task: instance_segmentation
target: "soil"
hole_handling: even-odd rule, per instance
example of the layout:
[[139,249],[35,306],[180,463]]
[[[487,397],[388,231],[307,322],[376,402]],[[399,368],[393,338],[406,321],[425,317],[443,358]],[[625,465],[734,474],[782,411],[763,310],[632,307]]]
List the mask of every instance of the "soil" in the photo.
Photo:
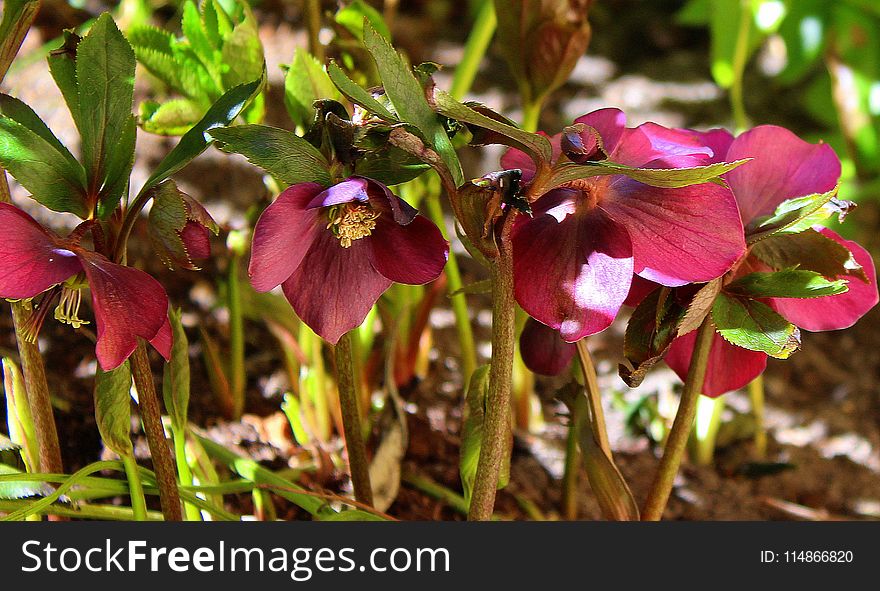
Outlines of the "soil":
[[[765,460],[755,461],[748,399],[744,393],[730,393],[714,465],[684,465],[665,517],[690,520],[793,519],[880,519],[880,309],[875,309],[853,328],[841,333],[805,334],[803,349],[786,362],[772,360],[766,375],[768,454]],[[626,110],[633,125],[649,119],[668,125],[711,126],[728,123],[726,98],[711,82],[707,64],[708,42],[703,32],[650,23],[670,21],[641,14],[634,1],[617,0],[595,14],[593,49],[580,61],[570,83],[554,96],[541,123],[550,131],[592,108],[613,105]],[[300,465],[305,458],[319,467],[303,476],[304,486],[345,492],[346,478],[327,458],[342,447],[337,439],[320,452],[297,447],[279,409],[287,383],[279,350],[263,322],[247,322],[247,417],[231,423],[222,418],[202,361],[198,327],[225,344],[225,315],[212,306],[227,261],[219,256],[199,272],[168,272],[148,249],[145,235],[135,234],[131,256],[162,282],[175,305],[183,306],[191,344],[193,381],[190,418],[214,439],[274,468]],[[433,341],[428,372],[402,388],[410,441],[402,465],[406,478],[388,514],[403,520],[464,519],[449,505],[408,482],[422,476],[460,493],[458,462],[462,388],[455,331],[444,297],[430,315]],[[498,513],[508,519],[559,518],[561,473],[566,433],[564,407],[552,398],[558,382],[539,377],[535,388],[543,421],[536,429],[516,431],[509,486],[498,494]],[[92,386],[95,358],[87,333],[48,321],[41,335],[67,472],[71,472],[105,455],[93,418]],[[638,501],[644,500],[657,464],[658,445],[640,429],[626,429],[624,407],[650,395],[667,401],[680,386],[672,371],[658,368],[638,390],[629,390],[617,376],[625,314],[612,328],[590,340],[597,362],[615,459]],[[245,209],[271,199],[259,173],[242,160],[210,150],[176,177],[183,189],[201,200],[225,229],[243,226]],[[4,89],[31,104],[68,145],[76,146],[74,129],[38,49],[58,32],[57,18],[48,20],[26,40],[23,63],[9,77]],[[283,108],[280,64],[290,59],[294,48],[305,44],[297,12],[288,5],[269,2],[259,12],[271,81],[268,124],[290,126]],[[399,14],[394,29],[414,59],[454,64],[461,53],[463,32],[453,11],[442,26],[425,32],[427,3],[414,2]],[[499,56],[490,53],[471,95],[517,118],[516,95]],[[804,133],[822,132],[794,107],[784,107],[774,89],[759,80],[747,106],[756,121],[785,123]],[[135,186],[175,141],[139,132]],[[877,232],[878,208],[874,202],[865,204],[850,219],[875,254],[880,254]],[[469,298],[483,362],[488,352],[488,301],[478,294]],[[600,519],[599,510],[583,472],[580,476],[579,519]],[[0,313],[0,354],[16,357],[9,313]],[[498,150],[481,160],[466,157],[469,175],[478,176],[496,166]],[[466,283],[485,278],[480,266],[466,257],[462,262]],[[279,518],[305,518],[294,507],[276,498]],[[44,219],[49,217],[29,202],[19,188],[15,202]],[[650,9],[654,15],[668,15],[680,2],[663,1]],[[248,495],[230,499],[236,511],[252,511]],[[449,84],[447,72],[437,76],[439,86]],[[222,253],[222,232],[214,247]],[[141,438],[136,419],[132,431]]]

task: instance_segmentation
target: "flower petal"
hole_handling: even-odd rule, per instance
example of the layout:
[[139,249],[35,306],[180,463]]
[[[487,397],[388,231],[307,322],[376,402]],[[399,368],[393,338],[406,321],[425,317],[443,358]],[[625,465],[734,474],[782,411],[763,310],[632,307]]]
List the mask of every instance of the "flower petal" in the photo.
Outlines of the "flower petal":
[[667,286],[679,286],[687,283],[708,281],[724,274],[744,253],[745,245],[742,225],[733,195],[725,188],[709,183],[674,189],[650,187],[622,176],[614,176],[599,204],[615,221],[626,227],[631,240],[636,273],[642,277]]
[[150,340],[150,344],[167,360],[170,360],[173,343],[173,333],[170,321],[167,316],[164,323],[154,338]]
[[98,337],[96,352],[100,365],[105,372],[117,367],[130,356],[137,346],[139,337],[150,342],[157,338],[158,349],[163,355],[170,354],[170,348],[164,346],[164,338],[160,333],[168,320],[168,300],[166,292],[159,282],[141,270],[116,264],[95,253],[79,249],[76,253],[85,271],[91,292]]
[[612,161],[630,166],[642,167],[655,160],[662,158],[686,156],[696,157],[691,161],[686,161],[685,166],[696,166],[702,164],[707,164],[713,153],[712,149],[701,142],[699,138],[693,134],[679,130],[667,128],[657,124],[649,122],[632,129],[626,129],[614,153],[609,156]]
[[706,131],[681,130],[689,133],[697,137],[702,144],[710,148],[713,153],[709,163],[716,163],[726,161],[726,157],[730,147],[734,140],[734,136],[728,130],[721,128],[717,128]]
[[870,282],[866,283],[857,277],[848,277],[848,291],[837,295],[806,299],[782,298],[772,300],[773,307],[786,319],[801,328],[810,331],[822,331],[848,328],[878,303],[878,291],[875,266],[870,254],[855,241],[846,240],[828,228],[814,228],[827,237],[841,244],[851,251],[857,263],[861,265]]
[[[716,397],[745,386],[763,372],[766,367],[768,358],[766,354],[741,348],[731,344],[716,333],[714,336],[702,392],[705,396]],[[668,366],[684,381],[686,379],[698,331],[693,331],[673,341],[664,359]]]
[[520,352],[525,365],[532,371],[541,375],[552,376],[560,374],[570,363],[576,352],[576,345],[564,341],[559,332],[539,322],[532,318],[528,318],[520,336]]
[[370,263],[370,246],[366,240],[355,240],[349,248],[343,248],[330,231],[319,232],[311,247],[299,266],[282,285],[285,295],[300,318],[319,335],[332,344],[336,343],[342,335],[360,325],[373,305],[392,282],[377,272]]
[[376,209],[380,211],[390,211],[395,221],[402,225],[409,224],[417,214],[417,210],[393,193],[383,184],[365,177],[353,176],[322,191],[314,197],[307,207],[311,209],[322,207],[329,207],[355,201],[369,203]]
[[384,216],[380,217],[372,235],[368,238],[370,261],[374,269],[388,279],[395,282],[416,285],[424,284],[434,280],[440,275],[448,259],[449,246],[436,225],[425,217],[418,214],[410,224],[402,226]]
[[10,204],[0,202],[0,228],[3,228],[4,235],[0,242],[0,298],[16,299],[33,297],[54,285],[62,282],[81,270],[81,266],[74,253],[59,246],[59,242],[27,214]]
[[736,196],[744,223],[748,223],[757,217],[771,214],[779,204],[788,199],[832,190],[837,184],[841,171],[841,164],[833,149],[826,144],[811,144],[802,140],[783,127],[764,125],[743,133],[733,141],[725,158],[729,161],[745,158],[755,158],[726,174],[726,180]]
[[615,152],[626,128],[626,116],[624,112],[615,108],[603,108],[582,116],[574,120],[575,124],[581,123],[590,126],[598,132],[602,139],[604,149],[609,155]]
[[188,221],[184,227],[180,234],[181,239],[191,260],[200,260],[209,258],[211,253],[210,234],[208,228],[194,221]]
[[[527,312],[541,322],[560,331],[564,339],[571,342],[603,330],[612,323],[628,292],[633,269],[631,245],[625,229],[611,220],[599,208],[586,213],[564,215],[556,207],[540,213],[536,207],[536,217],[519,222],[513,231],[514,265],[514,283],[516,299]],[[558,199],[563,191],[553,191],[539,201]]]
[[321,229],[318,210],[308,210],[307,206],[312,199],[322,191],[321,185],[314,183],[301,183],[288,188],[265,210],[259,219],[254,230],[252,252],[248,271],[252,285],[258,291],[268,291],[284,282],[296,269],[309,249],[316,235]]
[[[501,157],[500,162],[502,169],[507,170],[520,169],[522,172],[522,181],[527,184],[535,176],[536,170],[535,162],[524,152],[515,148],[509,148]],[[559,158],[562,152],[561,143],[562,137],[561,133],[550,136],[546,133],[538,130],[537,134],[548,138],[550,142],[552,154],[550,164],[555,163]]]

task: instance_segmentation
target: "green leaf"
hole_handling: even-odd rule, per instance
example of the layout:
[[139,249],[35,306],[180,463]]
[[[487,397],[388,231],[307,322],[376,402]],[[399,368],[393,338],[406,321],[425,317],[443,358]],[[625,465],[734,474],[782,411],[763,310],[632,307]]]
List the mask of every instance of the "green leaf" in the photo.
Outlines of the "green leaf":
[[87,175],[90,196],[98,203],[98,215],[103,218],[110,214],[118,202],[125,184],[120,182],[121,175],[128,181],[134,152],[134,136],[132,111],[135,67],[136,62],[133,50],[108,13],[103,13],[78,45],[76,64],[79,112],[75,119],[82,139],[82,156]]
[[79,95],[76,74],[76,51],[81,38],[72,31],[64,31],[63,36],[64,41],[61,47],[49,53],[47,60],[51,74],[63,96],[74,121],[79,118]]
[[354,166],[355,173],[378,181],[389,186],[404,183],[416,178],[431,167],[408,153],[396,147],[390,147],[376,152],[370,152],[355,161]]
[[181,309],[171,308],[169,315],[173,336],[173,342],[170,362],[164,365],[163,390],[163,396],[166,410],[171,418],[175,431],[182,431],[186,427],[188,418],[188,407],[190,395],[190,380],[189,343],[181,321]]
[[774,272],[756,272],[748,274],[725,286],[726,293],[755,298],[812,298],[839,294],[848,291],[847,282],[843,280],[829,280],[813,271],[790,268]]
[[318,513],[316,517],[316,521],[335,522],[382,522],[388,520],[378,515],[359,509],[347,509],[338,512],[328,509]]
[[53,147],[70,162],[72,166],[81,168],[78,161],[53,133],[49,128],[29,106],[20,100],[5,94],[0,94],[0,116],[8,118],[22,125],[48,143]]
[[264,50],[259,37],[256,22],[249,8],[246,3],[241,3],[244,9],[245,19],[235,26],[229,36],[225,37],[221,52],[222,56],[222,62],[227,69],[222,73],[222,81],[225,88],[245,83],[260,77],[265,68]]
[[185,134],[193,125],[199,121],[204,114],[204,110],[201,106],[189,99],[182,98],[171,100],[162,104],[151,101],[143,101],[139,107],[139,114],[140,126],[146,131],[160,135],[179,136]]
[[[28,472],[38,472],[40,468],[39,447],[39,442],[31,413],[23,376],[19,368],[12,359],[2,358],[3,380],[6,402],[7,426],[13,445],[17,445],[23,450],[21,454]],[[3,451],[5,446],[0,441],[0,451]]]
[[387,96],[393,105],[401,121],[408,123],[416,127],[431,147],[438,153],[449,170],[457,186],[464,181],[462,169],[456,153],[443,125],[427,101],[424,89],[413,74],[412,70],[403,60],[399,53],[365,19],[364,24],[364,42],[376,63]]
[[624,343],[624,355],[633,368],[631,369],[622,363],[619,367],[619,375],[629,387],[639,386],[649,370],[662,359],[677,334],[678,326],[684,315],[685,311],[670,294],[669,289],[659,288],[647,295],[632,313],[625,332]]
[[[50,495],[54,490],[48,483],[31,481],[14,481],[4,480],[0,482],[0,499],[20,499],[30,497],[42,497]],[[4,464],[0,464],[0,475],[20,474],[21,471]]]
[[325,186],[330,185],[329,166],[323,155],[304,139],[289,131],[262,125],[242,125],[238,126],[212,129],[209,134],[218,142],[218,148],[225,152],[242,154],[252,163],[262,168],[271,175],[287,185],[305,182],[315,182]]
[[312,105],[316,100],[325,98],[340,101],[341,95],[320,62],[305,50],[297,48],[292,61],[285,77],[285,105],[291,118],[296,125],[304,129],[311,124],[315,116],[315,110]]
[[834,278],[850,276],[855,277],[865,282],[869,280],[863,269],[855,260],[851,252],[843,245],[812,229],[795,234],[780,234],[767,237],[752,246],[750,252],[764,263],[777,270],[794,267],[818,273],[827,278]]
[[151,188],[172,175],[183,167],[206,149],[212,140],[208,132],[214,129],[228,125],[236,118],[259,91],[263,84],[263,77],[249,83],[238,86],[228,91],[217,101],[212,106],[201,120],[189,131],[182,138],[172,151],[162,160],[144,186],[144,190]]
[[122,457],[133,455],[133,448],[130,437],[131,420],[130,395],[132,380],[128,363],[127,361],[109,373],[97,368],[94,396],[95,400],[95,418],[102,439],[107,447]]
[[749,223],[745,230],[748,245],[753,244],[770,236],[781,233],[798,233],[820,223],[835,214],[844,214],[850,203],[835,199],[839,187],[825,193],[818,193],[789,199],[781,203],[771,215],[758,218]]
[[90,209],[86,205],[84,197],[86,182],[85,171],[79,163],[74,164],[51,143],[21,124],[7,117],[0,117],[0,164],[27,190],[32,194],[33,198],[51,210],[72,213],[83,219],[89,217]]
[[[729,88],[732,84],[735,76],[734,65],[737,49],[740,18],[753,19],[751,3],[740,0],[712,0],[710,10],[710,17],[712,74],[719,86]],[[751,22],[746,48],[747,58],[757,49],[764,37],[763,33]],[[743,16],[743,10],[748,14]]]
[[362,106],[368,111],[390,121],[397,121],[397,117],[390,112],[386,107],[370,95],[370,93],[349,78],[345,73],[335,62],[331,62],[328,67],[328,75],[333,83],[343,96],[353,103]]
[[233,23],[223,7],[218,0],[204,0],[202,3],[202,18],[206,34],[215,48],[221,48],[224,39],[231,33],[233,27]]
[[540,166],[550,161],[552,157],[552,150],[549,140],[541,135],[530,133],[511,125],[484,115],[454,99],[451,95],[438,89],[435,93],[435,100],[438,111],[445,116],[467,124],[492,131],[508,139],[510,145],[524,151]]
[[799,329],[766,305],[755,300],[729,296],[722,292],[716,298],[712,311],[712,317],[718,333],[731,344],[750,350],[763,352],[775,358],[786,359],[800,347],[800,334]]
[[181,20],[181,29],[195,54],[207,71],[217,73],[216,64],[220,62],[220,54],[215,49],[205,30],[199,10],[194,2],[188,0],[184,3]]
[[550,181],[546,187],[542,187],[542,193],[576,180],[592,177],[621,174],[640,182],[651,186],[665,188],[677,188],[719,180],[720,176],[745,163],[749,159],[744,159],[733,162],[724,162],[686,168],[668,169],[636,168],[610,162],[598,162],[593,164],[581,165],[569,162],[563,162],[554,167]]
[[[470,379],[467,392],[462,427],[459,469],[465,498],[469,505],[470,502],[480,454],[486,403],[487,403],[490,365],[483,365],[476,369]],[[505,453],[497,489],[503,489],[509,478],[509,453]]]
[[188,268],[194,268],[186,247],[182,239],[181,234],[189,220],[185,199],[189,197],[181,192],[172,180],[165,180],[150,191],[153,202],[149,214],[149,235],[152,246],[165,265],[172,269],[178,265]]
[[344,27],[359,40],[364,41],[364,22],[366,18],[373,28],[378,32],[387,40],[391,41],[391,33],[381,14],[374,8],[362,0],[354,0],[349,3],[338,10],[335,16],[335,21]]

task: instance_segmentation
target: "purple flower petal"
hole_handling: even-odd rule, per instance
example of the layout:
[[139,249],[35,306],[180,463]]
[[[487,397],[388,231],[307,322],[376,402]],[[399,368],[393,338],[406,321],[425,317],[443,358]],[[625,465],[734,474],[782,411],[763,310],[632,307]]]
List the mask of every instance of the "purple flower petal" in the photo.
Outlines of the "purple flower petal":
[[826,144],[811,144],[802,140],[786,129],[776,126],[764,125],[743,133],[732,142],[725,159],[731,161],[744,158],[755,158],[726,174],[726,180],[736,196],[744,223],[748,223],[757,217],[773,213],[778,205],[788,199],[832,190],[837,184],[841,170],[840,162],[832,148]]
[[389,211],[397,222],[402,225],[410,223],[416,216],[417,210],[394,194],[382,183],[363,177],[353,176],[322,191],[314,197],[307,207],[311,209],[321,207],[328,207],[356,201],[369,204],[379,211]]
[[536,202],[534,219],[521,218],[513,232],[515,296],[518,302],[531,316],[560,332],[565,340],[572,342],[605,329],[611,324],[627,294],[633,270],[632,250],[627,232],[598,209],[587,212],[574,213],[573,191],[557,190],[549,193]]
[[[524,152],[515,148],[509,148],[501,157],[500,162],[502,169],[507,170],[520,169],[522,172],[522,182],[527,183],[533,179],[536,173],[536,167],[534,162],[531,157]],[[542,131],[536,133],[549,139],[551,144],[552,152],[551,160],[550,164],[555,163],[559,158],[562,152],[561,144],[562,134],[556,134],[552,137]]]
[[[626,129],[623,136],[616,149],[610,158],[614,162],[631,166],[642,167],[658,159],[680,156],[690,156],[695,158],[680,162],[677,166],[696,166],[702,164],[707,164],[713,152],[712,148],[705,145],[693,134],[679,130],[667,128],[657,124],[648,122],[633,129]],[[675,165],[653,166],[655,167],[670,167]]]
[[693,282],[704,282],[723,275],[745,252],[743,229],[735,201],[729,190],[711,183],[673,189],[651,187],[622,176],[613,176],[600,205],[614,220],[626,228],[631,237],[635,271],[640,276],[667,286],[678,286]]
[[167,360],[170,360],[173,343],[173,331],[169,320],[167,316],[164,323],[154,338],[150,340],[150,344]]
[[171,348],[164,345],[164,338],[160,333],[168,320],[168,299],[164,288],[153,277],[137,269],[116,264],[95,253],[79,249],[76,253],[86,274],[91,292],[98,337],[96,352],[100,365],[105,372],[117,367],[130,356],[137,346],[139,337],[149,341],[156,339],[161,348],[156,347],[167,359]]
[[395,282],[416,285],[424,284],[434,280],[440,275],[448,259],[449,245],[435,224],[419,214],[409,225],[402,226],[384,216],[380,217],[372,235],[366,239],[370,246],[368,251],[373,268],[386,278]]
[[282,285],[285,295],[300,318],[319,335],[332,344],[336,343],[342,335],[360,325],[373,305],[392,282],[376,271],[371,264],[370,244],[365,240],[355,240],[349,248],[343,248],[330,231],[318,233],[310,248],[295,271]]
[[185,246],[187,254],[191,260],[200,260],[209,258],[211,253],[210,234],[209,229],[197,222],[188,221],[179,235]]
[[520,337],[520,352],[525,365],[532,371],[541,375],[552,376],[560,374],[570,363],[576,352],[576,345],[564,341],[559,332],[539,322],[532,318],[528,318],[526,322]]
[[[763,372],[766,367],[768,358],[766,354],[741,348],[731,344],[716,333],[714,336],[703,387],[701,393],[713,398],[745,386]],[[693,331],[674,340],[664,359],[667,364],[683,381],[686,379],[698,331]]]
[[315,183],[301,183],[288,188],[264,211],[257,223],[254,232],[251,258],[248,271],[252,285],[258,291],[268,291],[281,284],[292,275],[309,249],[319,231],[323,229],[319,210],[307,210],[308,203],[323,190],[322,186]]
[[49,233],[27,214],[10,204],[0,203],[0,226],[5,233],[0,241],[0,298],[16,299],[33,297],[79,272],[83,268],[74,253],[60,246],[60,241]]
[[851,251],[857,263],[861,265],[870,282],[866,283],[856,277],[848,277],[848,292],[836,295],[807,299],[779,298],[772,300],[773,307],[785,318],[802,329],[810,331],[822,331],[848,328],[878,303],[878,291],[875,266],[870,254],[855,241],[846,240],[828,228],[814,228],[827,237],[841,244]]
[[727,130],[722,128],[716,128],[706,131],[684,130],[678,130],[687,132],[697,137],[702,144],[709,147],[713,153],[709,163],[716,163],[726,161],[726,156],[730,147],[734,140],[734,136]]
[[602,139],[604,149],[609,155],[615,152],[622,138],[626,128],[626,116],[624,112],[615,108],[603,108],[577,118],[574,122],[575,124],[580,123],[590,126],[598,132]]

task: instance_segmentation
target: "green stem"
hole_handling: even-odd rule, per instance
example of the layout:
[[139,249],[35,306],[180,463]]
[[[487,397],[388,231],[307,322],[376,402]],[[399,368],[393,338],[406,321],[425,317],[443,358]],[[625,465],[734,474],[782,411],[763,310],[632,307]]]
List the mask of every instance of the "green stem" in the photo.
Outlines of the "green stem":
[[745,67],[748,60],[749,48],[749,39],[752,20],[752,14],[750,0],[741,0],[740,19],[737,32],[737,36],[732,66],[733,70],[733,79],[730,94],[732,112],[737,132],[744,131],[750,124],[746,113],[743,94],[743,79]]
[[[74,509],[61,506],[49,506],[38,509],[34,514],[77,519],[91,519],[105,521],[131,521],[136,519],[134,511],[127,507],[119,507],[107,505],[83,505]],[[0,512],[17,512],[28,507],[32,501],[26,500],[0,500]],[[162,521],[162,514],[156,511],[147,511],[145,515],[147,521]]]
[[514,216],[510,214],[504,222],[499,248],[499,254],[491,268],[491,278],[493,301],[492,342],[492,359],[489,378],[489,389],[480,451],[468,519],[472,521],[488,521],[493,513],[498,480],[505,454],[509,453],[508,445],[511,434],[511,389],[515,334],[515,305],[513,289],[513,273],[512,250],[509,238]]
[[725,407],[724,397],[711,398],[702,396],[698,398],[694,429],[695,443],[695,460],[698,465],[707,466],[712,464],[715,450],[718,431],[720,427],[722,414]]
[[483,0],[476,19],[467,40],[462,58],[455,70],[450,90],[450,94],[457,100],[461,100],[470,89],[479,69],[480,64],[494,35],[497,24],[497,20],[493,0]]
[[603,452],[610,460],[612,456],[601,399],[601,395],[598,383],[596,370],[585,339],[580,339],[576,344],[585,385],[585,390],[590,409],[591,423],[595,438]]
[[161,411],[147,352],[143,341],[140,341],[130,359],[131,371],[138,394],[138,404],[160,491],[160,501],[165,521],[182,521],[182,516],[180,498],[177,486],[176,472],[171,452],[167,443],[161,416]]
[[134,455],[126,455],[121,458],[125,469],[126,476],[128,480],[132,512],[134,521],[147,521],[147,509],[143,486],[140,477],[136,460]]
[[359,502],[371,506],[373,505],[372,490],[369,475],[369,466],[367,461],[359,407],[359,391],[360,381],[354,371],[352,340],[351,332],[341,337],[335,348],[339,397],[346,447],[355,499]]
[[[185,427],[176,426],[172,425],[172,436],[175,453],[175,461],[178,475],[181,485],[185,487],[192,486],[194,482],[193,477],[188,461],[186,450],[186,432]],[[201,521],[201,514],[197,507],[189,503],[185,503],[184,508],[187,521]]]
[[324,48],[320,41],[321,17],[321,0],[304,0],[304,7],[307,24],[309,52],[317,59],[319,63],[323,63],[325,59]]
[[698,398],[703,385],[709,356],[713,342],[715,330],[711,318],[707,316],[698,330],[695,347],[677,412],[667,440],[663,455],[642,515],[643,521],[657,521],[661,519],[673,486],[674,480],[681,463],[694,420]]
[[748,386],[748,390],[752,405],[752,410],[755,423],[754,446],[755,459],[762,461],[766,458],[767,446],[767,434],[765,424],[765,392],[763,375],[758,375]]
[[574,405],[571,413],[567,438],[564,471],[562,485],[562,512],[564,519],[571,521],[578,519],[578,477],[580,461],[579,443],[582,405]]
[[[447,278],[447,290],[450,295],[451,304],[455,318],[461,353],[461,357],[463,376],[466,381],[472,375],[477,366],[477,359],[473,331],[469,315],[467,300],[465,294],[456,292],[462,288],[463,284],[457,258],[454,252],[450,249],[445,271]],[[426,200],[427,211],[431,219],[440,229],[447,241],[450,235],[442,210],[439,198],[432,196]]]
[[245,369],[245,362],[243,316],[241,296],[240,265],[241,255],[234,251],[229,261],[228,290],[229,327],[230,335],[230,388],[233,405],[233,419],[239,419],[243,413],[245,404],[245,386],[246,382]]
[[523,101],[523,114],[522,129],[531,132],[537,132],[540,120],[540,116],[544,100],[542,99],[531,101]]
[[2,35],[0,43],[0,83],[4,79],[24,40],[39,10],[41,4],[39,0],[32,0],[23,2],[6,2],[4,6],[3,20],[0,24],[0,31]]

